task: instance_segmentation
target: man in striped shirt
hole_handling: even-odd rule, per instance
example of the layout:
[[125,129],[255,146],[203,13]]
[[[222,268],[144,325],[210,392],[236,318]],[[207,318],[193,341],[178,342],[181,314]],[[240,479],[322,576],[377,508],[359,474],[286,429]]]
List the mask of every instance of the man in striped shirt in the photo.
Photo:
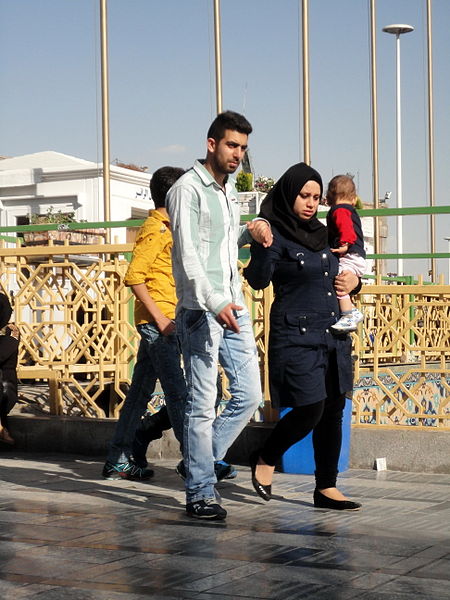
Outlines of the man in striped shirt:
[[[234,182],[229,176],[237,170],[247,148],[248,136],[253,129],[243,115],[228,111],[218,115],[209,128],[207,139],[207,155],[205,161],[196,161],[193,167],[180,178],[168,193],[167,206],[171,222],[174,243],[172,261],[178,299],[176,322],[181,343],[188,389],[184,430],[184,461],[186,472],[186,511],[189,516],[207,519],[225,519],[227,514],[216,499],[214,461],[220,461],[253,414],[261,400],[260,376],[256,348],[250,318],[243,299],[241,282],[237,267],[238,247],[250,242],[252,238],[266,246],[271,244],[272,236],[269,224],[261,219],[241,227],[238,198]],[[217,367],[219,361],[228,377],[231,397],[220,415],[215,415]]]

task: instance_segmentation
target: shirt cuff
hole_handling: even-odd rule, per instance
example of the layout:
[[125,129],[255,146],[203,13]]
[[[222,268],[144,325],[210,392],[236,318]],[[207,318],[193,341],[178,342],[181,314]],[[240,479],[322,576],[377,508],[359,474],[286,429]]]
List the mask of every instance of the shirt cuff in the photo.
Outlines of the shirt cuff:
[[269,226],[271,228],[270,222],[266,219],[262,217],[256,217],[254,218],[253,218],[251,222],[252,222],[260,220],[266,222]]

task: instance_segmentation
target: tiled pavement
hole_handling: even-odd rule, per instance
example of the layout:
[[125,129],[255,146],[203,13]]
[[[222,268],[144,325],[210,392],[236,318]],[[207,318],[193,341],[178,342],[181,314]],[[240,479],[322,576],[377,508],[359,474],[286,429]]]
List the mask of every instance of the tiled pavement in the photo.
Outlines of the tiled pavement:
[[160,461],[155,464],[155,476],[151,483],[113,482],[100,479],[102,461],[63,455],[35,456],[1,449],[0,460],[0,600],[140,600],[151,598],[163,600],[310,599],[345,600],[351,598],[371,600],[450,599],[450,475],[411,474],[395,472],[349,471],[341,475],[341,489],[364,504],[360,512],[344,513],[314,509],[311,503],[313,484],[312,476],[277,474],[274,483],[276,498],[265,505],[252,492],[249,468],[240,466],[238,479],[217,486],[229,515],[226,522],[206,523],[190,519],[184,515],[182,482],[174,472],[175,461]]

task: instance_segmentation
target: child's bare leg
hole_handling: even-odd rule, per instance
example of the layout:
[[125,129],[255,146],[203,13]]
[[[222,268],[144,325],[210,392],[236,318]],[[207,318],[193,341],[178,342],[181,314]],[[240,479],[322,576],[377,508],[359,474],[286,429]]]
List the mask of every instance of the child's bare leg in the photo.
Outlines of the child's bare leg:
[[339,298],[338,297],[341,314],[349,313],[353,310],[354,306],[351,300],[349,295],[347,295]]

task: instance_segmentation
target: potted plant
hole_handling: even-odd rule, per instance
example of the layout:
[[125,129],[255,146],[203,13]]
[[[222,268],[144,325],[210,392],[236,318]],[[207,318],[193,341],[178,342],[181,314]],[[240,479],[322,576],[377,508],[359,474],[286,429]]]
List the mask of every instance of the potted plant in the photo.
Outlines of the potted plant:
[[29,246],[34,245],[42,245],[52,239],[54,245],[61,245],[68,241],[69,245],[98,244],[103,242],[105,235],[104,229],[75,229],[66,227],[68,224],[77,222],[75,218],[75,212],[69,212],[55,211],[52,205],[44,215],[34,214],[29,217],[31,225],[57,224],[59,228],[45,231],[29,231],[23,233],[24,244]]

